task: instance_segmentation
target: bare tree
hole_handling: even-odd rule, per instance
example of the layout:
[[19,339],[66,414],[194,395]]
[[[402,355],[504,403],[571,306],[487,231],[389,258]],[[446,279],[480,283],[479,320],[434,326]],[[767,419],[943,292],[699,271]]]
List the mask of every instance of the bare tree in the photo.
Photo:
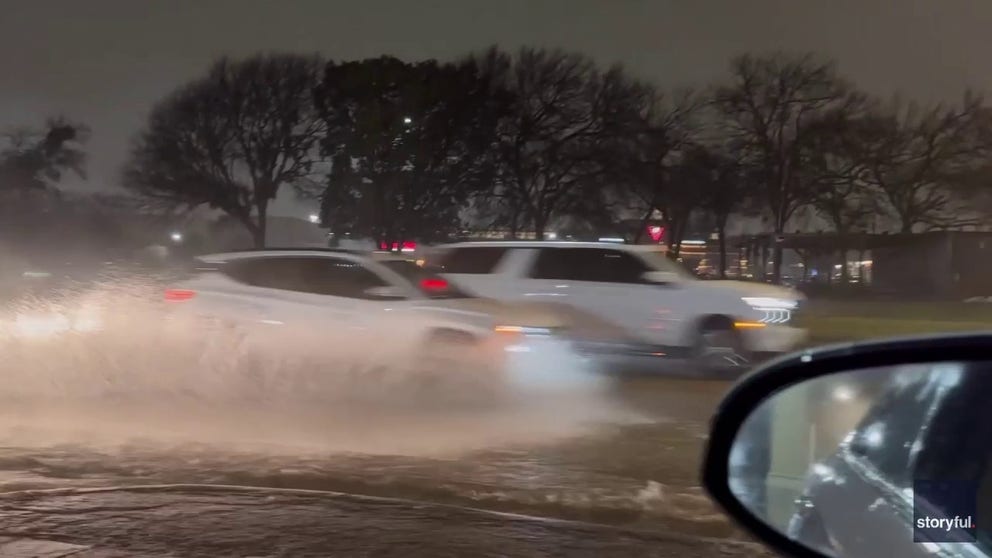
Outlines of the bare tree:
[[293,55],[260,55],[241,61],[220,59],[205,76],[183,87],[155,107],[145,131],[136,142],[125,175],[126,186],[150,198],[191,208],[202,205],[218,208],[238,220],[251,234],[257,247],[265,246],[267,206],[285,185],[294,185],[310,176],[317,153],[317,142],[323,135],[323,122],[316,117],[313,102],[313,88],[319,77],[321,63],[317,58]]
[[699,130],[699,124],[695,117],[703,105],[703,99],[689,90],[670,95],[649,91],[640,108],[638,117],[629,133],[623,134],[616,158],[622,165],[621,177],[625,186],[624,190],[641,212],[640,224],[633,242],[639,242],[652,215],[660,211],[671,244],[677,249],[690,213],[698,204],[698,193],[672,179],[673,166],[678,163],[682,155],[682,150],[694,142]]
[[741,164],[741,152],[732,144],[720,146],[695,145],[689,148],[681,165],[686,180],[682,187],[694,189],[698,192],[699,207],[711,216],[717,232],[719,250],[718,273],[721,278],[726,278],[727,241],[726,230],[730,215],[749,212],[753,203],[751,196],[754,189],[753,178],[748,175],[747,168]]
[[[807,138],[809,123],[823,112],[843,104],[857,102],[857,96],[851,95],[846,85],[837,75],[833,63],[819,60],[811,55],[789,55],[780,53],[761,57],[746,55],[735,58],[731,64],[731,83],[716,90],[715,100],[726,119],[729,137],[739,141],[746,154],[745,162],[753,166],[760,181],[761,195],[770,214],[774,233],[783,233],[796,210],[810,202],[810,186],[801,173],[803,145]],[[777,282],[781,277],[782,249],[777,243],[774,252],[773,279]]]
[[505,86],[513,100],[509,115],[498,128],[500,171],[498,175],[497,194],[514,214],[510,220],[517,221],[521,217],[532,226],[538,238],[543,238],[551,220],[581,206],[582,197],[605,171],[603,151],[613,134],[620,133],[638,98],[644,94],[644,87],[628,77],[620,67],[614,67],[604,73],[599,72],[589,58],[579,54],[524,48],[506,65]]
[[86,176],[85,170],[86,154],[81,147],[89,135],[89,129],[85,126],[60,117],[48,121],[43,130],[16,130],[7,134],[5,144],[0,147],[0,189],[7,191],[50,190],[60,181],[66,172],[71,172],[82,178]]
[[842,257],[842,278],[845,285],[848,281],[847,251],[851,248],[847,242],[849,233],[866,230],[874,216],[882,211],[881,194],[868,180],[869,166],[866,149],[874,134],[874,122],[856,107],[843,107],[850,110],[840,110],[827,113],[810,125],[810,132],[805,147],[803,172],[812,188],[811,195],[812,208],[822,217],[829,221],[837,233],[837,251]]
[[925,107],[913,103],[905,104],[895,102],[873,115],[862,135],[866,171],[863,178],[882,193],[902,232],[911,233],[916,225],[941,228],[972,224],[973,220],[959,216],[966,193],[962,188],[973,173],[985,162],[990,145],[981,138],[987,114],[982,98],[967,93],[959,106],[936,105]]

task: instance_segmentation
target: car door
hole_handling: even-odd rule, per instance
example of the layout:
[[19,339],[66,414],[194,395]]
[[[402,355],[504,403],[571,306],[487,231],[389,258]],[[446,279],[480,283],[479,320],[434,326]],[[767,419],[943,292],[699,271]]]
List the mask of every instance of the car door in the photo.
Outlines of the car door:
[[680,331],[672,325],[672,299],[679,295],[673,287],[645,282],[643,274],[650,270],[644,261],[625,250],[606,248],[585,248],[549,247],[539,249],[523,282],[523,298],[566,303],[602,318],[624,329],[632,337],[646,344],[659,347],[677,344],[680,338]]
[[362,352],[362,345],[370,342],[369,329],[388,300],[369,293],[370,288],[388,286],[384,280],[357,261],[342,257],[341,256],[278,256],[265,258],[246,273],[245,280],[256,287],[264,318],[261,323],[268,328],[264,331],[265,341],[273,345],[273,349],[284,353],[317,351],[345,355]]

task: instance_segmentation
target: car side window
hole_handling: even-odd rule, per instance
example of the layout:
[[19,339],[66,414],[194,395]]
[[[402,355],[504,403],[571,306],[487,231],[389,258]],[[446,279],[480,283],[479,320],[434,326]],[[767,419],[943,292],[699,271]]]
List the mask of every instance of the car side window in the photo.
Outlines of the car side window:
[[441,256],[438,266],[444,273],[461,274],[483,274],[492,273],[507,252],[507,247],[471,247],[453,248]]
[[367,295],[368,288],[388,285],[383,279],[357,262],[335,257],[270,257],[244,261],[226,270],[233,278],[254,286],[283,290],[351,298],[374,299],[378,297]]
[[641,283],[643,274],[648,271],[647,265],[640,259],[620,250],[585,248],[543,248],[539,252],[529,277],[540,279],[551,279],[616,283]]

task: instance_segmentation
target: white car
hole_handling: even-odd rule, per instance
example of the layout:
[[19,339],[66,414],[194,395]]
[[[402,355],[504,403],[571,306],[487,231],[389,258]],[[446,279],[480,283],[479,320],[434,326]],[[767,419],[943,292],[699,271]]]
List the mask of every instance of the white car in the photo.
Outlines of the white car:
[[212,254],[196,258],[193,276],[171,285],[164,293],[171,317],[203,319],[232,328],[252,346],[263,346],[276,354],[291,354],[304,351],[323,356],[386,364],[409,363],[413,359],[477,359],[489,369],[503,357],[510,338],[522,333],[542,334],[547,329],[514,320],[509,305],[468,295],[441,277],[427,273],[414,262],[404,259],[346,250],[318,249],[279,249]]
[[505,301],[542,300],[565,304],[608,321],[627,333],[623,342],[587,348],[591,351],[646,357],[657,356],[690,358],[706,364],[741,366],[758,356],[792,350],[805,339],[805,331],[792,323],[803,296],[794,290],[761,283],[698,280],[650,246],[586,242],[500,241],[459,243],[440,246],[428,263],[431,269],[476,294]]

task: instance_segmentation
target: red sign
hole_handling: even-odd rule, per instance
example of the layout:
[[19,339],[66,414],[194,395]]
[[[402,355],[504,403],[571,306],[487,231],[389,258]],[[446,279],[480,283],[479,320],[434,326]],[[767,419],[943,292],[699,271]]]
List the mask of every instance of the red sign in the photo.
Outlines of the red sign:
[[653,226],[648,226],[648,232],[650,236],[654,242],[660,242],[662,237],[664,233],[664,227],[655,225],[651,225]]

